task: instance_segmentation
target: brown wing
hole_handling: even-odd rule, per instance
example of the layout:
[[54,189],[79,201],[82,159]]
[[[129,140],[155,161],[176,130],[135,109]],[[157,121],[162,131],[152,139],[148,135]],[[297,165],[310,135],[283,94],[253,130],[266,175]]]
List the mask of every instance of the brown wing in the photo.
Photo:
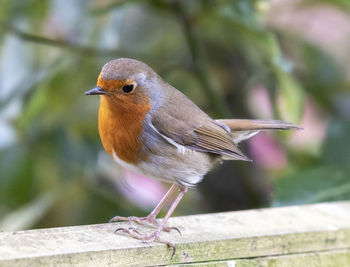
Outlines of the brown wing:
[[221,127],[214,123],[209,123],[195,129],[194,133],[196,137],[196,142],[192,145],[187,146],[193,149],[198,150],[204,149],[202,151],[223,155],[237,159],[249,161],[251,160],[243,154],[237,147],[233,141],[232,136]]
[[[156,112],[152,114],[152,124],[159,132],[161,134],[177,143],[193,150],[225,156],[226,159],[230,158],[250,161],[236,146],[231,135],[222,127],[201,110],[187,98],[183,98],[181,102],[186,102],[186,105],[178,105],[177,101],[173,98],[171,102],[167,106],[159,108]],[[178,109],[179,106],[186,106],[186,109]]]

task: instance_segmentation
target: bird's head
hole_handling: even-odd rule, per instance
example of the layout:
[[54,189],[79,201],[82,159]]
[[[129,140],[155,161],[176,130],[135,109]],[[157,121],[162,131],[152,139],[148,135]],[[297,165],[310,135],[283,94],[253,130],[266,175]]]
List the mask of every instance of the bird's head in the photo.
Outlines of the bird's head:
[[118,105],[129,104],[133,105],[148,102],[149,94],[149,87],[155,87],[150,84],[157,82],[159,76],[148,66],[144,63],[137,60],[125,58],[119,58],[106,63],[103,67],[98,78],[96,87],[86,92],[85,95],[100,95],[106,101]]

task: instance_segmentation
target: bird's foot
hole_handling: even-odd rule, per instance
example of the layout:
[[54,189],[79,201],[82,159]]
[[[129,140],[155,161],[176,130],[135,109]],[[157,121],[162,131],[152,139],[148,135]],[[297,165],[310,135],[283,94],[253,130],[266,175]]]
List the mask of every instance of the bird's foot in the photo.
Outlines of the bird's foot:
[[[130,223],[134,222],[139,224],[142,225],[148,225],[150,224],[155,226],[158,227],[160,226],[160,223],[156,220],[154,216],[141,217],[131,216],[127,217],[115,216],[109,222],[125,221],[129,221]],[[163,226],[162,229],[162,231],[169,232],[173,230],[176,230],[181,236],[181,231],[176,227],[169,227]]]
[[172,257],[174,256],[176,249],[175,250],[175,245],[169,241],[160,238],[160,234],[162,231],[166,231],[164,226],[160,225],[159,225],[156,231],[150,234],[143,234],[133,227],[125,228],[119,228],[114,232],[118,232],[120,231],[127,234],[136,239],[140,240],[144,243],[152,242],[155,241],[164,244],[173,249]]
[[155,218],[156,217],[150,216],[144,217],[128,216],[130,217],[115,216],[108,222],[112,223],[110,222],[124,221],[135,222],[141,225],[151,224],[156,226],[160,225],[159,224]]

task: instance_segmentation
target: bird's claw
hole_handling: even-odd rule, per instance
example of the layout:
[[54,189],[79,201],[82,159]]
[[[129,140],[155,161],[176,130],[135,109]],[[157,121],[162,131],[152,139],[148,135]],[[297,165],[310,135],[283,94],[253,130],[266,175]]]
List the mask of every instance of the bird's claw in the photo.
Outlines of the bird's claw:
[[140,217],[132,216],[128,217],[116,216],[109,220],[109,223],[120,221],[124,221],[135,222],[142,225],[148,224],[152,224],[158,226],[159,226],[159,224],[155,218],[150,216],[146,217]]
[[165,227],[159,226],[157,230],[149,235],[143,234],[133,227],[125,228],[119,228],[115,230],[115,233],[121,231],[124,233],[128,234],[132,237],[139,240],[144,243],[152,242],[154,241],[167,245],[168,247],[173,249],[173,252],[171,258],[173,257],[176,251],[175,245],[169,241],[160,238],[160,235],[161,231],[164,231],[164,228],[169,228],[169,231],[173,229],[177,231],[181,234],[180,230],[176,227]]
[[138,234],[141,234],[137,229],[133,227],[129,227],[128,229],[124,228],[118,228],[113,232],[116,233],[120,231],[121,231],[125,233],[130,234],[131,231],[133,231]]
[[[138,217],[134,216],[126,217],[116,216],[109,220],[109,223],[120,221],[129,221],[130,223],[134,222],[139,224],[142,225],[148,225],[150,224],[159,227],[160,225],[160,224],[155,218],[150,216],[144,217]],[[179,233],[180,237],[182,235],[180,230],[176,227],[169,227],[163,226],[161,231],[170,232],[173,230],[175,230]],[[123,228],[121,228],[116,229],[119,230]]]
[[182,235],[182,234],[179,228],[177,227],[164,227],[164,229],[162,229],[166,232],[169,232],[173,230],[177,231],[181,237]]

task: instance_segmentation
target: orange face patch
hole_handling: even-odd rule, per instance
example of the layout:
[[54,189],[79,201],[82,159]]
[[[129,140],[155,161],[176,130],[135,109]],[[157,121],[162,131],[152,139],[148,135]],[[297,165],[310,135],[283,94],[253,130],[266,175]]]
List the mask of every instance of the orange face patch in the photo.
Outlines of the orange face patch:
[[120,88],[125,85],[130,84],[134,81],[130,80],[107,80],[102,78],[100,73],[97,81],[97,85],[106,91],[110,91],[115,90],[119,88]]

